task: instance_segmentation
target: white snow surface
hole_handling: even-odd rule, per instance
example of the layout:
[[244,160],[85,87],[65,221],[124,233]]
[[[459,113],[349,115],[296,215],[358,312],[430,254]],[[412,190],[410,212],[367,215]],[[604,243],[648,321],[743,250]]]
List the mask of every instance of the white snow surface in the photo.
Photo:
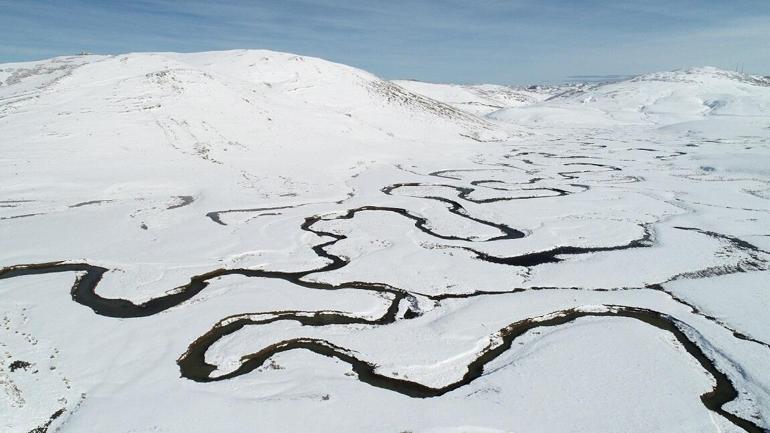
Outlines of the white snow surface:
[[[431,432],[739,432],[770,428],[770,79],[706,67],[645,75],[616,83],[543,88],[385,81],[365,71],[319,59],[261,49],[198,53],[136,53],[112,56],[82,55],[0,66],[0,432]],[[117,302],[143,312],[160,300],[189,292],[198,280],[208,284],[190,296],[139,317],[123,317]],[[700,399],[715,387],[733,386],[738,395],[714,411]],[[96,268],[105,271],[93,290],[109,307],[95,307],[77,290]],[[189,359],[210,366],[210,371],[185,369]],[[271,355],[247,371],[238,370],[267,352]],[[378,380],[369,380],[361,365],[369,365]]]
[[438,84],[412,80],[395,80],[394,83],[410,91],[445,103],[461,110],[479,115],[485,115],[504,108],[523,106],[542,101],[558,93],[565,92],[565,88],[551,86],[547,87],[533,86],[524,88],[489,84],[473,85]]

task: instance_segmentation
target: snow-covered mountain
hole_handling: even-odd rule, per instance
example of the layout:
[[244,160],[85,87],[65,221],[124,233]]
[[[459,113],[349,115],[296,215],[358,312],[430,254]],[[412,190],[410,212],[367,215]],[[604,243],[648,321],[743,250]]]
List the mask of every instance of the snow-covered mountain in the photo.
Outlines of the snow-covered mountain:
[[[377,157],[426,147],[425,143],[472,138],[483,140],[502,138],[490,122],[410,92],[358,69],[317,59],[267,51],[230,51],[215,53],[187,54],[166,53],[63,57],[39,62],[4,65],[0,77],[0,126],[6,130],[5,142],[30,141],[27,131],[17,125],[38,125],[40,147],[54,140],[58,149],[75,158],[107,147],[132,149],[149,153],[173,151],[248,171],[268,171],[274,166],[269,157],[280,151],[283,155],[294,154],[295,164],[354,164],[358,159]],[[83,142],[82,134],[101,138]],[[120,129],[132,131],[130,135],[120,134]],[[99,149],[90,149],[94,142]]]
[[656,124],[663,126],[679,125],[685,129],[692,122],[710,118],[710,124],[699,127],[720,129],[718,120],[714,120],[714,116],[743,117],[744,127],[757,127],[758,123],[749,118],[770,115],[770,78],[722,70],[712,67],[698,67],[688,69],[647,74],[620,81],[596,83],[580,83],[551,86],[512,87],[496,85],[466,85],[436,84],[417,81],[394,81],[400,86],[410,91],[442,102],[469,113],[510,124],[533,126],[548,124],[594,125],[599,124]]
[[487,84],[473,85],[438,84],[412,80],[395,80],[394,83],[410,91],[445,103],[463,111],[482,116],[504,108],[528,105],[547,99],[557,93],[565,91],[568,86],[562,87],[551,86],[551,87],[534,86],[522,88]]
[[703,68],[646,75],[614,83],[545,87],[467,86],[384,80],[358,69],[313,58],[260,50],[192,53],[140,53],[110,56],[72,56],[0,67],[0,432],[188,432],[195,431],[487,433],[510,432],[761,432],[770,428],[770,293],[766,288],[770,275],[770,86],[765,78]]
[[[283,122],[293,122],[296,114],[321,116],[318,123],[306,122],[310,128],[320,128],[325,125],[343,129],[353,127],[371,129],[384,135],[404,134],[399,139],[425,139],[425,132],[408,127],[415,123],[423,125],[452,125],[454,130],[466,133],[491,126],[484,121],[400,88],[393,83],[381,80],[365,71],[319,59],[263,50],[242,50],[191,54],[159,53],[137,53],[118,56],[86,56],[64,57],[38,62],[4,65],[0,71],[0,96],[4,101],[2,114],[6,116],[16,110],[33,105],[39,110],[48,102],[46,97],[55,91],[58,96],[76,94],[87,88],[90,92],[79,96],[88,98],[93,107],[117,113],[145,110],[156,116],[181,114],[195,116],[207,113],[209,121],[215,115],[226,111],[231,114],[247,113],[253,116],[252,122],[261,129],[280,131]],[[187,101],[186,111],[177,113],[180,101]],[[206,97],[207,107],[192,103]]]
[[619,82],[590,86],[558,94],[537,104],[531,104],[522,109],[502,109],[489,115],[493,118],[506,121],[519,121],[524,123],[546,121],[552,118],[560,121],[592,123],[604,118],[607,122],[636,123],[651,122],[662,125],[686,122],[716,116],[770,116],[770,79],[717,69],[712,67],[704,67],[676,71],[648,74]]

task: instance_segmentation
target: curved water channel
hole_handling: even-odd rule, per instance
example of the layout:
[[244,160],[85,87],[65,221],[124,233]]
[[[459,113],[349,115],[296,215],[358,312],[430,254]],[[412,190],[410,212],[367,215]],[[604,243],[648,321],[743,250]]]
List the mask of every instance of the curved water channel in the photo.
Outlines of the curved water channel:
[[[606,306],[602,311],[573,309],[554,312],[546,317],[525,319],[508,325],[497,333],[502,343],[485,348],[466,368],[461,380],[436,388],[404,379],[379,374],[373,362],[361,359],[348,350],[321,339],[297,338],[278,342],[242,357],[238,368],[226,374],[211,376],[218,368],[206,362],[205,354],[217,341],[247,326],[256,326],[284,320],[296,321],[305,326],[318,326],[359,324],[380,326],[417,317],[421,314],[415,297],[421,296],[440,303],[443,299],[482,296],[543,288],[518,289],[462,294],[440,294],[431,296],[413,293],[385,284],[373,282],[347,282],[336,284],[305,280],[308,275],[339,270],[348,264],[348,259],[328,252],[327,248],[348,237],[344,235],[313,228],[318,222],[351,219],[361,212],[381,212],[394,213],[412,221],[418,230],[436,239],[471,242],[489,242],[520,239],[529,233],[504,224],[472,216],[458,201],[435,195],[419,195],[411,197],[441,202],[452,215],[498,230],[500,234],[486,239],[438,232],[431,228],[429,220],[404,208],[381,206],[362,206],[331,215],[316,215],[305,218],[299,229],[317,235],[323,241],[311,247],[317,256],[326,260],[326,264],[317,268],[293,272],[250,269],[216,269],[191,277],[188,283],[140,304],[125,299],[101,297],[97,292],[98,285],[109,269],[87,263],[57,262],[15,265],[0,269],[0,280],[22,276],[74,271],[78,275],[71,291],[73,300],[100,315],[119,318],[137,318],[151,316],[188,301],[206,288],[211,280],[228,275],[283,280],[302,287],[321,290],[353,289],[370,291],[386,295],[391,303],[381,317],[369,319],[338,312],[310,312],[286,311],[245,314],[225,318],[189,345],[188,349],[177,361],[182,377],[199,382],[219,381],[246,374],[261,366],[274,354],[300,349],[335,358],[350,365],[361,382],[416,398],[438,397],[470,383],[483,374],[484,366],[508,350],[516,338],[533,329],[564,325],[584,317],[623,317],[637,320],[671,334],[684,348],[715,380],[714,389],[700,396],[703,405],[749,433],[762,432],[762,428],[751,421],[725,411],[722,405],[737,398],[738,392],[730,379],[683,330],[686,325],[672,317],[653,310],[623,306]],[[492,256],[469,247],[457,247],[473,253],[475,259],[491,263],[527,267],[560,261],[562,256],[648,247],[654,245],[652,225],[642,226],[643,236],[620,245],[597,247],[556,246],[548,250],[507,257]],[[390,195],[402,188],[427,186],[454,190],[458,199],[478,204],[504,200],[523,200],[568,195],[575,192],[556,188],[520,187],[529,191],[547,191],[553,194],[476,200],[470,197],[477,187],[510,192],[511,185],[491,178],[471,181],[473,187],[415,182],[394,184],[383,188],[381,192]],[[767,262],[759,253],[767,253],[740,239],[690,227],[676,227],[716,238],[750,254],[758,262]],[[291,209],[303,205],[211,212],[207,215],[214,223],[226,225],[220,216],[225,213]],[[598,167],[610,171],[620,171],[619,167],[581,162],[564,164]],[[459,179],[448,174],[462,170],[443,170],[428,175],[448,179]],[[581,170],[557,173],[568,181],[577,178]],[[171,207],[184,206],[192,201],[191,197],[181,196],[179,204]],[[578,193],[590,189],[586,185],[570,184]],[[767,343],[752,339],[734,331],[734,335],[770,347]],[[519,185],[535,185],[542,178],[533,178]],[[645,288],[665,291],[658,283]],[[701,313],[690,306],[695,314]],[[678,302],[687,303],[672,296]]]

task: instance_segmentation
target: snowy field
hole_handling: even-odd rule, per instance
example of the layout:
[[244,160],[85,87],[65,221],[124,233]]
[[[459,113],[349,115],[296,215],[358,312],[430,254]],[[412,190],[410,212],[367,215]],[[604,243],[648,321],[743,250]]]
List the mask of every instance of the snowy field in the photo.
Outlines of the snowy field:
[[383,80],[357,69],[312,58],[267,51],[232,51],[189,54],[164,53],[65,57],[0,67],[0,432],[313,432],[346,433],[761,432],[770,430],[770,79],[707,68],[650,74],[614,83],[546,87],[462,86]]

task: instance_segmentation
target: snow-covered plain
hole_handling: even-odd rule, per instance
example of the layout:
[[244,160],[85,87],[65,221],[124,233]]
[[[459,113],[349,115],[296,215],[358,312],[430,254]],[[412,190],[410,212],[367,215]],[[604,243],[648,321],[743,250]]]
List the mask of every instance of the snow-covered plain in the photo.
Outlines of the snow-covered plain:
[[267,51],[230,51],[190,54],[159,53],[69,57],[0,66],[0,431],[7,432],[471,432],[763,432],[770,424],[770,79],[705,68],[651,74],[616,83],[547,87],[464,86],[383,80],[357,69],[312,58]]

